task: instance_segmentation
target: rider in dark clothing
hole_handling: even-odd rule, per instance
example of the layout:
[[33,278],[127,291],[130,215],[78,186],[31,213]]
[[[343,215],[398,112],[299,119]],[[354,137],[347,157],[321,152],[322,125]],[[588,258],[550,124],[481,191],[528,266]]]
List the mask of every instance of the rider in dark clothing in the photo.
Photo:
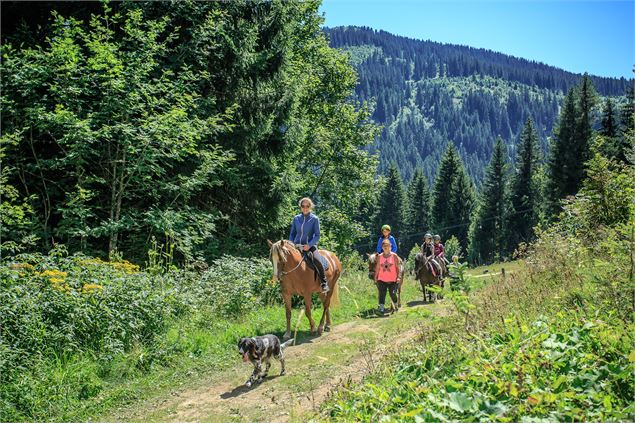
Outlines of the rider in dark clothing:
[[314,256],[320,237],[320,227],[319,218],[311,212],[314,206],[313,202],[310,198],[306,197],[300,200],[299,203],[302,213],[295,216],[292,222],[289,238],[294,244],[302,246],[301,251],[307,261],[316,271],[318,275],[322,292],[327,293],[329,289],[325,274],[324,268],[321,261]]
[[[435,254],[434,245],[432,241],[433,238],[431,234],[427,233],[424,237],[424,243],[421,247],[421,252],[423,256],[427,258],[430,268],[435,277],[439,275],[441,271],[440,265],[436,262],[435,258]],[[414,269],[418,272],[418,268]]]

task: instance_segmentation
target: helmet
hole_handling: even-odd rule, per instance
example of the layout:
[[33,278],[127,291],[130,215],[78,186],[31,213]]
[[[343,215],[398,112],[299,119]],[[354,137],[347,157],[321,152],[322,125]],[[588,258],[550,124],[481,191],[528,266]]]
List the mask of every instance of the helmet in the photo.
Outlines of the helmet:
[[424,239],[432,239],[432,235],[430,233],[426,233],[424,236]]
[[391,231],[391,227],[389,225],[385,224],[386,225],[383,225],[381,229],[382,231],[385,230]]
[[441,238],[440,235],[436,234],[438,235],[434,235],[433,239],[436,241],[437,240],[439,240],[440,242]]

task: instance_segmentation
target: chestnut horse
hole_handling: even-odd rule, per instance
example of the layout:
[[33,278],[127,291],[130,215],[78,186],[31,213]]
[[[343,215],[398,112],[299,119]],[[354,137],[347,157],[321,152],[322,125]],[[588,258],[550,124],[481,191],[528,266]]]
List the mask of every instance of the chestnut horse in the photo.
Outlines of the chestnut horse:
[[304,298],[305,306],[305,313],[310,323],[311,335],[316,333],[315,323],[311,315],[312,299],[312,293],[319,293],[324,309],[317,331],[320,335],[325,330],[330,331],[331,322],[329,309],[331,302],[337,302],[337,289],[336,284],[342,272],[341,263],[335,254],[326,250],[318,250],[319,254],[327,260],[329,264],[324,273],[328,283],[329,290],[326,294],[322,294],[319,280],[315,271],[308,266],[301,253],[291,241],[281,240],[275,243],[268,241],[270,248],[270,258],[273,264],[273,278],[281,282],[281,289],[286,311],[286,331],[283,340],[291,339],[291,297],[295,294],[300,295]]

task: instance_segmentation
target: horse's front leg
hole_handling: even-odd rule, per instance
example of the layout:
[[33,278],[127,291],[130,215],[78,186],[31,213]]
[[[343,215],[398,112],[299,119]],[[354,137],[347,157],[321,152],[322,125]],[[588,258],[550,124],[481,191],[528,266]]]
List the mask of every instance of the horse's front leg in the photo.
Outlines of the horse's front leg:
[[310,293],[306,295],[304,295],[305,307],[305,313],[309,321],[310,325],[310,332],[313,336],[316,332],[315,327],[315,323],[312,317],[311,310],[312,306],[312,302],[311,293]]
[[291,298],[291,294],[287,293],[283,293],[283,299],[285,304],[286,322],[286,331],[283,337],[284,342],[285,341],[291,338],[291,305],[292,307]]

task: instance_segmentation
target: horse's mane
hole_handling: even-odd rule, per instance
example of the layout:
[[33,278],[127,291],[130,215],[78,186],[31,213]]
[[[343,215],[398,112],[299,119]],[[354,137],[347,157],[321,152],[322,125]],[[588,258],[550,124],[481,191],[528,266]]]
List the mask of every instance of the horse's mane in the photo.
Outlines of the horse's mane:
[[283,239],[283,240],[278,241],[272,245],[272,253],[275,251],[281,261],[282,262],[286,262],[286,258],[288,254],[292,253],[291,252],[290,248],[286,245],[288,241]]

